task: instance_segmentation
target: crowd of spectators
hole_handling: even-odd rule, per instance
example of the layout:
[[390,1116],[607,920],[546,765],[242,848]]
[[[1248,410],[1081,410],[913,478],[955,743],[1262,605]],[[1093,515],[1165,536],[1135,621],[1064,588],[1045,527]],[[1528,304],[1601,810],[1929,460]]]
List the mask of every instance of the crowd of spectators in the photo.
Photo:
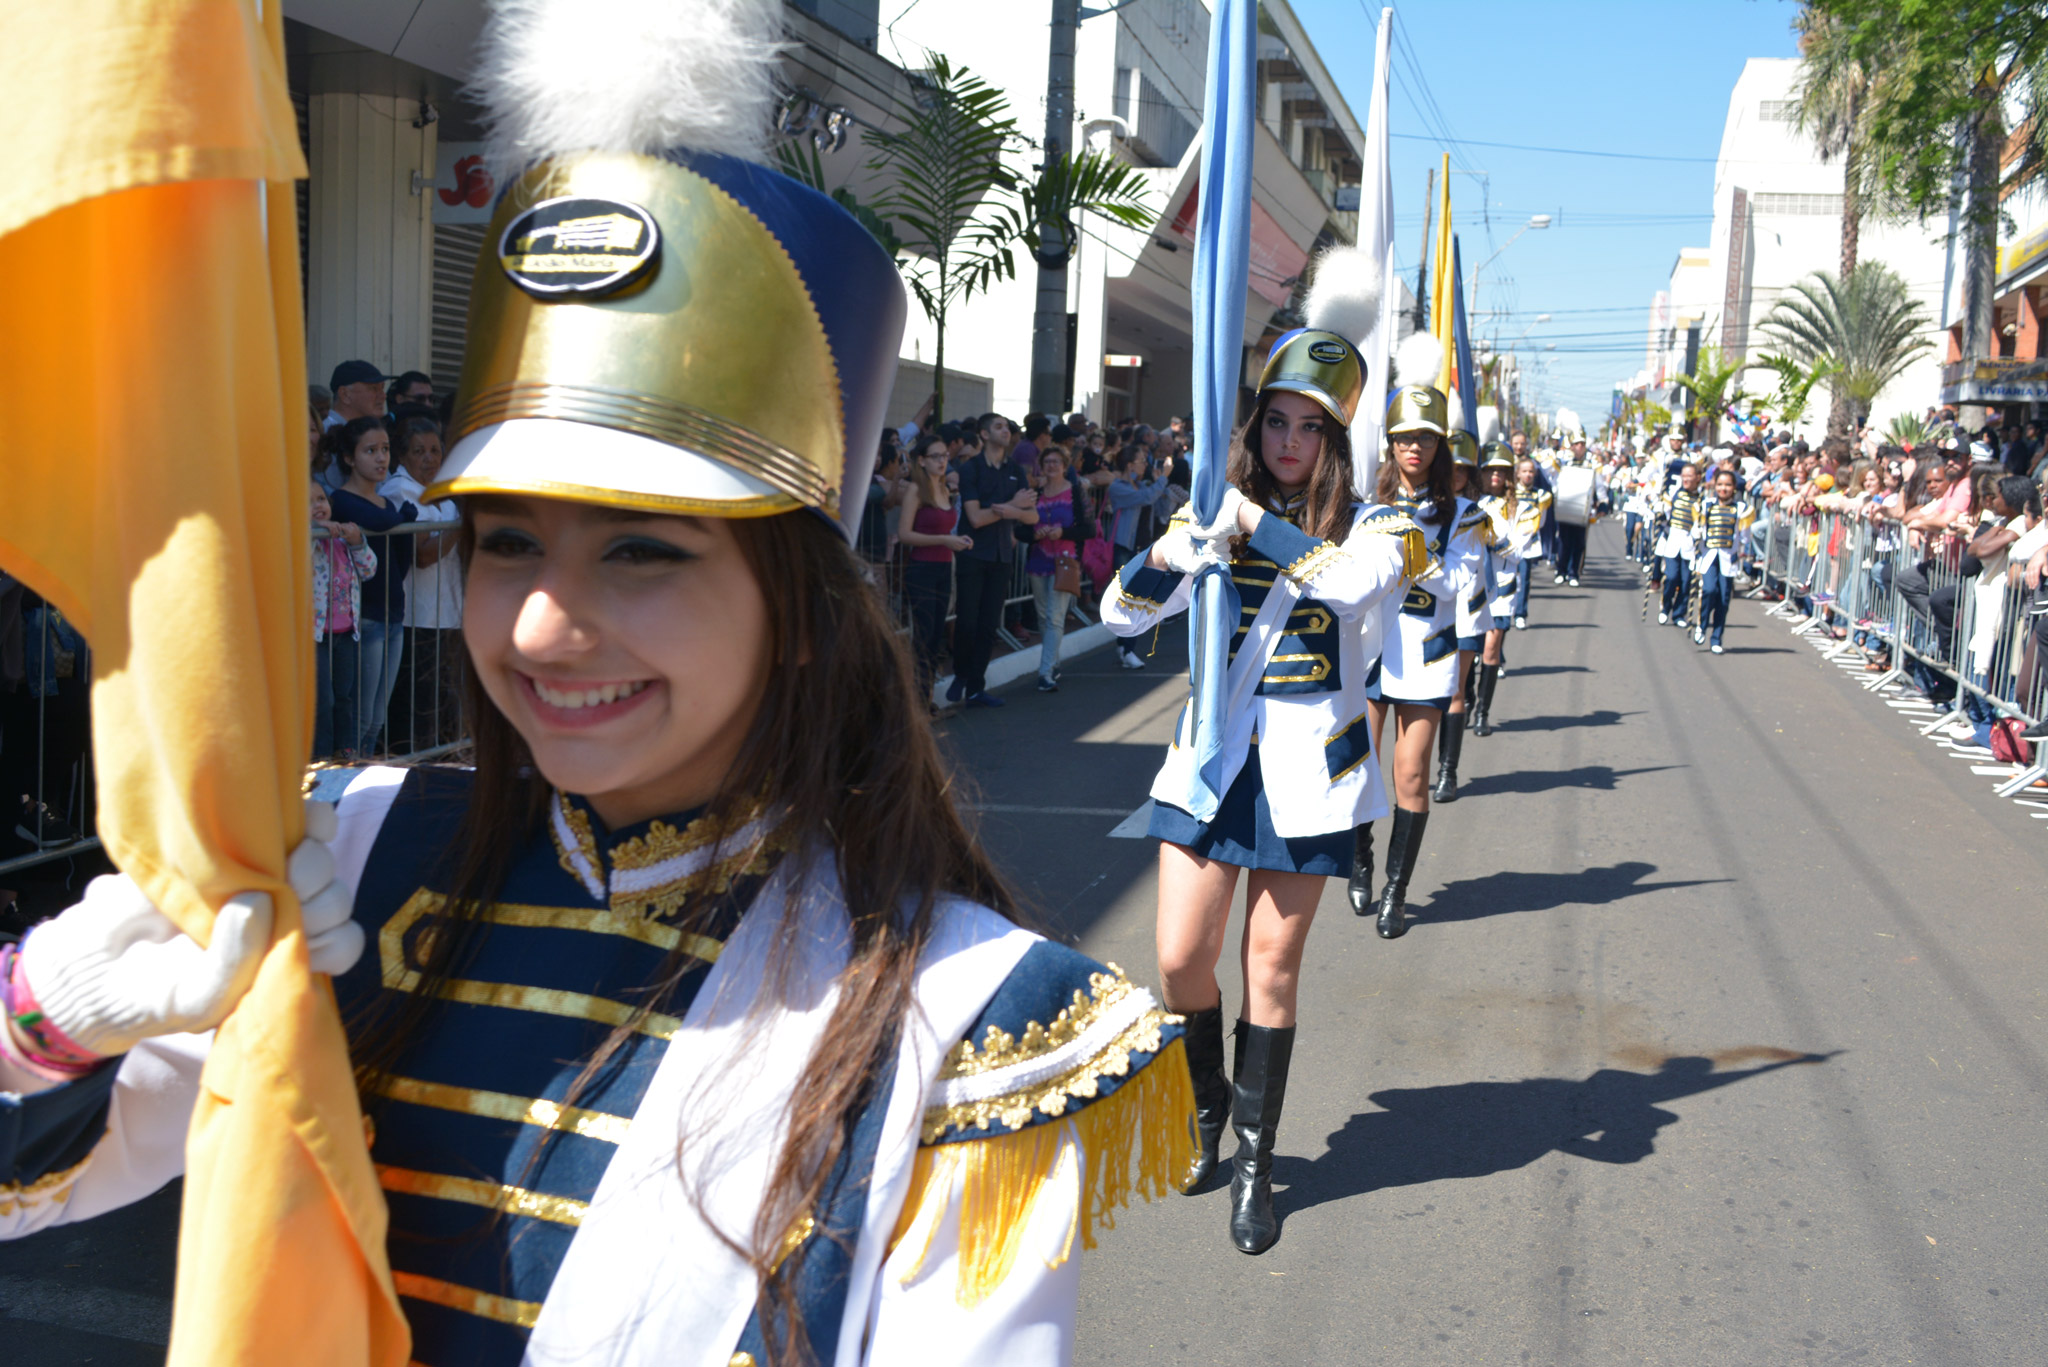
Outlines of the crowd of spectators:
[[[1959,426],[1951,409],[1926,414],[1931,439],[1909,446],[1891,442],[1871,427],[1812,447],[1786,433],[1704,451],[1694,442],[1681,453],[1708,479],[1729,470],[1754,518],[1747,537],[1749,574],[1765,597],[1833,604],[1825,629],[1862,651],[1873,674],[1897,669],[1928,699],[1961,712],[1951,738],[1993,749],[1996,730],[2006,728],[2005,749],[2048,735],[2048,589],[2047,450],[2041,422],[2007,421],[1970,434]],[[1660,449],[1640,456],[1625,448],[1610,463],[1671,462],[1679,453]]]
[[[1129,420],[1105,427],[1082,415],[1029,415],[1019,424],[998,413],[932,424],[930,402],[908,425],[885,431],[856,542],[912,634],[920,676],[929,691],[948,673],[952,676],[934,711],[1003,706],[1003,699],[988,690],[987,671],[999,640],[1037,649],[1037,691],[1057,692],[1061,643],[1076,617],[1084,624],[1123,560],[1149,541],[1188,497],[1189,425],[1177,417],[1162,429]],[[1144,669],[1143,657],[1126,646],[1117,656],[1125,669]]]
[[309,404],[314,599],[312,621],[317,653],[314,759],[345,759],[380,753],[413,753],[452,743],[460,738],[461,580],[455,553],[459,513],[451,502],[426,503],[423,496],[442,462],[448,398],[437,401],[431,377],[417,370],[390,377],[365,360],[349,360],[335,367],[328,387],[313,386]]

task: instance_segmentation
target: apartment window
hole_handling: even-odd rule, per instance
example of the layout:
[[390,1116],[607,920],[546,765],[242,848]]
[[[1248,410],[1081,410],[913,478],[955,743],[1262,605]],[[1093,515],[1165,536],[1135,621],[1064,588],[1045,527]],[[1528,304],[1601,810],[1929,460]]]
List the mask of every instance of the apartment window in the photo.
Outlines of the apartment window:
[[1840,217],[1844,197],[1840,194],[1810,194],[1758,193],[1750,196],[1749,201],[1753,212],[1760,215],[1791,216],[1821,216]]
[[1762,122],[1791,122],[1796,118],[1798,105],[1797,101],[1789,100],[1767,100],[1760,102],[1759,117]]

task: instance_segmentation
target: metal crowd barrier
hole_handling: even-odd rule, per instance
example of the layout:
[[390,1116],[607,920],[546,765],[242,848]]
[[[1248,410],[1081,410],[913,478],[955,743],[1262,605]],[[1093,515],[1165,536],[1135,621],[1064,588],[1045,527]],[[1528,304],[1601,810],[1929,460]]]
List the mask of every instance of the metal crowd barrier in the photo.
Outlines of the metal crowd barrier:
[[[1955,535],[1906,533],[1896,524],[1829,512],[1794,521],[1786,541],[1785,599],[1772,614],[1795,619],[1791,631],[1802,636],[1823,630],[1840,639],[1824,653],[1833,659],[1866,641],[1880,643],[1890,666],[1863,682],[1873,693],[1904,678],[1937,695],[1953,690],[1950,707],[1920,729],[1924,736],[1956,723],[2015,718],[2030,727],[2048,713],[2048,644],[2042,629],[2048,618],[2048,596],[2025,589],[2022,564],[2011,560],[2000,582],[1986,584],[1980,574],[1963,574],[1966,540]],[[2007,797],[2048,776],[2041,745],[2036,744],[2030,760],[1995,790]],[[1769,544],[1763,558],[1765,583],[1771,580]],[[1804,589],[1807,606],[1789,608]],[[1775,520],[1769,541],[1779,540]]]

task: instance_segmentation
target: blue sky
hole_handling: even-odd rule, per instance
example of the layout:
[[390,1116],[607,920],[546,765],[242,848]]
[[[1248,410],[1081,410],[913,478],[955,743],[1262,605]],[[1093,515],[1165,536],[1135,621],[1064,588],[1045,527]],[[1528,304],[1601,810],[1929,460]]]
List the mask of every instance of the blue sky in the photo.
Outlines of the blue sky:
[[[1553,214],[1552,228],[1527,232],[1483,272],[1478,312],[1507,311],[1474,323],[1481,335],[1497,327],[1503,346],[1530,327],[1524,346],[1556,345],[1526,367],[1539,407],[1571,406],[1591,424],[1608,409],[1612,384],[1639,369],[1651,295],[1666,284],[1680,248],[1708,245],[1714,165],[1732,86],[1748,57],[1795,57],[1792,0],[1432,0],[1397,7],[1390,103],[1397,262],[1411,277],[1420,251],[1426,170],[1452,152],[1453,217],[1468,275],[1535,213]],[[1380,0],[1290,0],[1357,118],[1367,117]],[[1475,145],[1486,142],[1631,154],[1624,160]],[[1545,311],[1553,321],[1529,327]]]

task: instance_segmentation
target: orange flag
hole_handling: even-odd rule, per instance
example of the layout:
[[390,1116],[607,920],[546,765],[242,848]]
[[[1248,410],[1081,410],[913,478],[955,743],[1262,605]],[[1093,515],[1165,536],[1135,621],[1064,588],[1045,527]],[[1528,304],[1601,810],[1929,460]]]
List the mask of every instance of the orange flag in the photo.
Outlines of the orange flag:
[[281,0],[73,0],[14,7],[0,51],[0,81],[16,114],[0,223],[0,564],[69,615],[94,648],[93,722],[101,836],[111,857],[184,929],[205,940],[216,907],[238,891],[267,890],[277,905],[276,936],[249,994],[218,1033],[190,1131],[170,1362],[177,1367],[270,1364],[400,1367],[410,1346],[384,1255],[386,1223],[331,990],[309,971],[297,906],[284,879],[286,852],[303,835],[299,790],[310,739],[312,660],[306,388],[293,182],[306,174],[284,76]]

